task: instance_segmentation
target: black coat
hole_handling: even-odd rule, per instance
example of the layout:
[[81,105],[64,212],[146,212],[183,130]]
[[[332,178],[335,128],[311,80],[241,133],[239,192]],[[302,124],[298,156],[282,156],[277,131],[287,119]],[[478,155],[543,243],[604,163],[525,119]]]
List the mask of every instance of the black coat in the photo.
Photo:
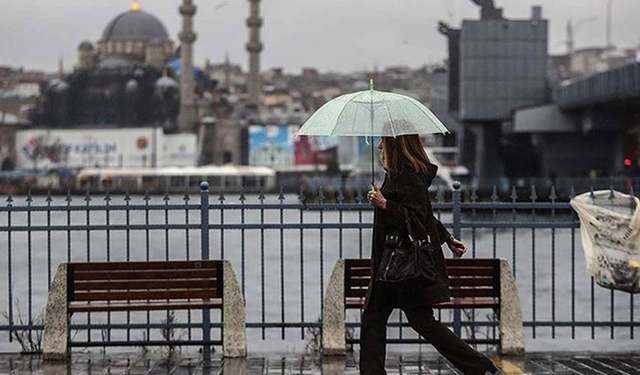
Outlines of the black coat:
[[406,166],[403,172],[395,176],[387,174],[380,189],[387,201],[386,209],[375,208],[371,257],[372,273],[365,304],[365,309],[370,305],[377,310],[390,303],[405,310],[421,306],[429,306],[437,303],[449,301],[449,280],[444,255],[440,246],[434,257],[436,263],[437,277],[435,283],[422,280],[404,286],[395,286],[393,302],[389,302],[385,294],[391,294],[388,285],[383,285],[377,282],[377,274],[383,254],[385,238],[387,234],[401,233],[406,230],[402,206],[406,207],[419,217],[431,239],[432,243],[442,245],[452,236],[443,225],[433,214],[430,198],[427,190],[436,174],[437,166],[430,164],[427,173],[418,172]]

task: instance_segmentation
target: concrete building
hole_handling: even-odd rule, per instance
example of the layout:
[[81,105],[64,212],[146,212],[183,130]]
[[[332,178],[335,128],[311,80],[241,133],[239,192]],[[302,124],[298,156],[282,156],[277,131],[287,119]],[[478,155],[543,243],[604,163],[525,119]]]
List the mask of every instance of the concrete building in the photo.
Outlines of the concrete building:
[[501,157],[504,146],[503,127],[511,121],[513,109],[545,103],[548,99],[547,68],[547,48],[548,26],[540,7],[534,6],[530,19],[516,20],[504,19],[501,9],[495,7],[492,0],[474,0],[481,8],[480,20],[463,20],[461,28],[457,30],[440,23],[440,31],[449,38],[449,81],[450,109],[463,125],[458,137],[462,160],[478,178],[503,176],[506,163],[514,160]]

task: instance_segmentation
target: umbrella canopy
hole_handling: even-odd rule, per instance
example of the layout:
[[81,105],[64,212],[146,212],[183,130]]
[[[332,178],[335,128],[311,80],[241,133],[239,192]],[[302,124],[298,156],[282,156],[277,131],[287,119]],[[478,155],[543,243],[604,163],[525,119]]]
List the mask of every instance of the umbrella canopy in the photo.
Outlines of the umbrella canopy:
[[[388,137],[417,134],[438,133],[448,134],[449,132],[439,119],[425,106],[415,99],[408,96],[394,93],[377,91],[373,90],[373,80],[370,80],[370,90],[342,95],[329,101],[321,107],[305,122],[296,135],[319,136],[362,136],[373,137],[377,136]],[[371,141],[371,160],[372,188],[374,185],[374,145]]]
[[343,136],[385,136],[389,137],[414,134],[441,133],[445,134],[450,133],[439,119],[425,106],[412,97],[394,93],[369,90],[339,96],[326,103],[313,114],[303,125],[296,135],[309,135],[318,136],[322,135]]

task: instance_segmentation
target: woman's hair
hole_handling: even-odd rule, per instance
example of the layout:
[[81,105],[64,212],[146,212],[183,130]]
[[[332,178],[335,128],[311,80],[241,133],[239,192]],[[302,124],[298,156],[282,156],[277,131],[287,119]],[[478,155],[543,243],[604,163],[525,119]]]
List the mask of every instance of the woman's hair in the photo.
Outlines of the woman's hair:
[[387,171],[391,174],[398,174],[402,172],[406,166],[418,171],[426,172],[430,162],[418,135],[403,135],[394,137],[382,137],[382,147]]

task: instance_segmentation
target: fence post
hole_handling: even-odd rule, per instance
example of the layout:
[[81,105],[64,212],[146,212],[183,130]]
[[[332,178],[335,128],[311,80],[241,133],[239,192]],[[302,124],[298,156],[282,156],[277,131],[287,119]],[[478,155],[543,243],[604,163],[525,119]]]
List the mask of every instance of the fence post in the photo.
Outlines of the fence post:
[[[452,199],[453,227],[453,236],[459,240],[461,236],[461,192],[460,190],[461,184],[458,180],[453,183]],[[454,331],[456,335],[461,336],[462,325],[461,322],[461,309],[454,309],[453,320],[453,325]]]
[[[201,226],[201,260],[210,260],[209,237],[209,183],[206,181],[202,181],[200,185],[200,213],[201,218],[200,222]],[[211,348],[209,343],[210,341],[210,309],[203,309],[202,319],[203,317],[203,341],[206,343],[203,346],[203,360],[211,360]]]

